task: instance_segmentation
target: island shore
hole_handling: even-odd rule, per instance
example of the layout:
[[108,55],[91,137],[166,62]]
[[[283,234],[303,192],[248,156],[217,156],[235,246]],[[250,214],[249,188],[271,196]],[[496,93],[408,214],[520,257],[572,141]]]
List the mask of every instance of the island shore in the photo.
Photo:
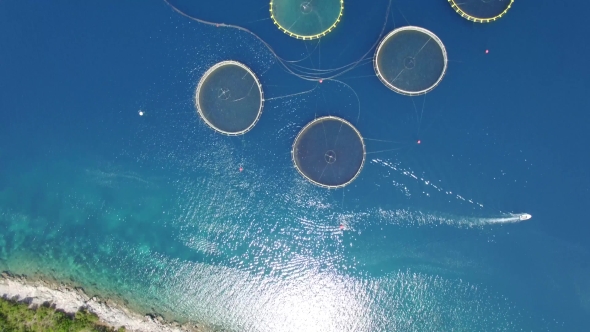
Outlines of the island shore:
[[64,284],[58,284],[42,280],[30,280],[21,276],[16,276],[3,272],[0,276],[0,297],[26,303],[31,307],[38,306],[48,303],[57,309],[73,315],[82,308],[97,315],[102,323],[114,328],[124,327],[128,331],[155,332],[206,332],[211,331],[203,327],[190,324],[182,324],[166,322],[161,317],[155,316],[138,314],[113,301],[101,299],[97,297],[90,297],[81,289],[68,286]]

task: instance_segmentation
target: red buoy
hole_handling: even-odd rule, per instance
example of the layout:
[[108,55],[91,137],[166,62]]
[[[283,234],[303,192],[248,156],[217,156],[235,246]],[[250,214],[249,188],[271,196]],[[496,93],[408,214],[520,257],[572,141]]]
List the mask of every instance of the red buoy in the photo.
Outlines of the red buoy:
[[319,83],[322,83],[323,81],[323,79],[321,79],[320,78]]
[[239,169],[240,173],[241,172],[243,171],[243,167],[240,166]]
[[417,140],[417,144],[421,144],[421,140]]
[[487,55],[489,52],[489,50],[486,49],[485,52]]
[[340,224],[339,228],[341,229],[339,230],[343,230],[344,229],[344,225]]

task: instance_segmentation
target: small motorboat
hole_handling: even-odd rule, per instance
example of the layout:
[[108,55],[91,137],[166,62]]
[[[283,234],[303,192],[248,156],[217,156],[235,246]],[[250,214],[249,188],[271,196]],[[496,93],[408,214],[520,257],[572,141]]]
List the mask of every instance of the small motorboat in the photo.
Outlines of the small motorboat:
[[532,215],[531,215],[527,213],[524,213],[520,215],[519,218],[520,221],[528,220],[532,218]]

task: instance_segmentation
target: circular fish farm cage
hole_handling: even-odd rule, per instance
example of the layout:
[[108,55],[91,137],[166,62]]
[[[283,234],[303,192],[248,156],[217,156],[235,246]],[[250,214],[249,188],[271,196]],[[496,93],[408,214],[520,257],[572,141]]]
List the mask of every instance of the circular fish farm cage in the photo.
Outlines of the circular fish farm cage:
[[233,136],[245,134],[255,126],[259,119],[263,109],[264,99],[262,87],[256,75],[245,65],[235,61],[222,61],[208,69],[201,78],[196,89],[195,100],[196,108],[199,115],[207,125],[216,131],[223,134]]
[[378,46],[373,61],[376,74],[383,84],[397,93],[412,96],[424,94],[434,89],[442,80],[446,72],[448,60],[446,50],[442,42],[435,34],[424,28],[412,26],[406,26],[394,30],[384,37]]
[[342,16],[344,5],[343,0],[272,0],[270,3],[270,15],[272,20],[277,27],[286,34],[297,39],[310,40],[320,38],[332,31],[340,21]]
[[511,7],[514,1],[515,0],[448,0],[454,10],[460,15],[467,20],[479,23],[489,23],[497,20],[505,15]]
[[357,129],[347,121],[341,118],[332,116],[324,116],[316,119],[304,126],[295,139],[292,149],[292,159],[295,167],[302,176],[315,185],[331,189],[340,188],[348,185],[358,177],[364,165],[366,154],[365,144],[362,137]]

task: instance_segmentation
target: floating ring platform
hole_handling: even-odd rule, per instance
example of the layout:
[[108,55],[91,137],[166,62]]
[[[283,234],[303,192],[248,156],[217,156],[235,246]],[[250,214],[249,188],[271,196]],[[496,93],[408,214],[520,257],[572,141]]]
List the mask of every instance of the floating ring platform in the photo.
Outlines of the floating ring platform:
[[262,86],[254,73],[244,64],[234,61],[223,61],[214,65],[205,72],[201,78],[196,89],[195,98],[195,103],[198,114],[208,126],[218,132],[226,135],[235,136],[244,134],[252,129],[258,121],[262,112],[264,101]]
[[344,5],[344,0],[271,0],[270,5],[270,15],[272,20],[277,27],[286,34],[297,39],[310,40],[320,38],[332,31],[340,21],[342,16]]
[[442,80],[446,72],[448,60],[446,50],[442,42],[435,34],[424,28],[413,26],[406,26],[394,30],[384,37],[378,46],[373,61],[376,74],[383,84],[397,93],[412,96],[424,94],[434,89]]
[[513,4],[514,0],[448,0],[454,10],[463,17],[468,20],[479,23],[489,23],[497,20],[506,14]]
[[366,153],[364,142],[362,137],[357,129],[347,121],[341,118],[332,116],[324,116],[316,119],[304,126],[295,139],[291,152],[294,165],[298,172],[310,182],[321,187],[332,189],[340,188],[349,184],[357,178],[364,165]]

